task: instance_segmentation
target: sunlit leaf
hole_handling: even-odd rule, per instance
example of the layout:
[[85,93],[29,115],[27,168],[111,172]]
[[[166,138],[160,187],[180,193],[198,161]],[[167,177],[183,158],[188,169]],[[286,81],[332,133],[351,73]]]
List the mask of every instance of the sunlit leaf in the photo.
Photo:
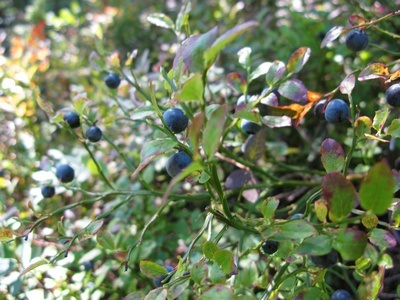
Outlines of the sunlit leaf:
[[224,272],[225,274],[229,274],[232,270],[234,265],[233,257],[233,253],[231,251],[223,249],[224,250],[218,250],[214,252],[214,260],[220,267]]
[[350,95],[352,92],[355,86],[355,76],[352,74],[351,74],[347,76],[346,77],[340,84],[340,90],[342,94],[345,94]]
[[182,27],[188,23],[189,15],[190,10],[191,12],[191,2],[190,0],[186,0],[184,4],[182,5],[181,6],[180,10],[176,19],[175,27],[175,31],[179,33],[181,32]]
[[201,132],[203,128],[205,116],[203,112],[200,112],[192,118],[191,122],[189,125],[187,130],[191,147],[193,150],[194,148],[192,160],[197,160],[200,158],[199,149],[200,142],[201,136]]
[[272,62],[266,73],[266,81],[269,86],[273,86],[274,85],[279,81],[281,80],[286,70],[286,68],[285,64],[281,61],[280,61],[277,60]]
[[258,66],[250,75],[249,81],[251,82],[252,81],[263,75],[265,75],[268,71],[272,64],[271,62],[264,62]]
[[368,80],[381,78],[386,80],[389,76],[389,72],[388,68],[385,64],[381,63],[373,63],[365,68],[359,75],[358,78],[359,81],[364,81]]
[[266,125],[271,128],[280,127],[290,127],[292,124],[292,120],[290,117],[286,116],[264,116],[262,119],[262,123]]
[[352,26],[356,26],[365,24],[367,21],[367,20],[358,14],[354,14],[349,17],[349,22]]
[[322,193],[324,198],[327,202],[329,209],[329,216],[332,221],[340,220],[346,217],[350,213],[354,206],[356,198],[356,191],[352,183],[346,179],[344,175],[340,173],[336,172],[331,172],[324,176],[322,182]]
[[20,278],[26,274],[40,266],[50,263],[45,259],[42,259],[30,265],[21,272],[17,278]]
[[214,257],[215,252],[219,250],[217,245],[214,243],[210,241],[208,241],[204,243],[202,247],[203,251],[204,254],[207,259],[212,260]]
[[355,122],[354,129],[355,127],[355,135],[359,138],[361,138],[365,136],[365,134],[369,134],[371,133],[372,121],[369,117],[365,116],[360,116],[362,117],[357,118]]
[[140,263],[139,264],[141,273],[143,273],[146,277],[154,279],[155,278],[169,274],[168,273],[168,272],[164,267],[157,264],[153,262],[149,261],[140,261]]
[[274,217],[276,209],[278,208],[280,201],[274,197],[268,197],[263,203],[261,210],[261,211],[263,215],[266,220],[270,220]]
[[330,138],[326,138],[322,143],[320,153],[321,151],[321,157],[322,163],[327,173],[328,172],[339,172],[343,169],[345,160],[345,155],[344,151],[342,147],[338,142]]
[[397,118],[392,121],[388,128],[387,134],[388,134],[395,138],[399,138],[400,136],[400,119]]
[[377,246],[382,249],[383,248],[391,248],[396,246],[397,244],[396,238],[392,235],[389,231],[378,228],[373,228],[368,234],[369,239],[371,243]]
[[305,102],[308,100],[307,89],[303,83],[303,82],[297,79],[292,79],[287,81],[280,85],[278,92],[284,97],[296,102]]
[[153,156],[161,154],[163,154],[172,150],[177,146],[177,142],[176,141],[169,138],[164,138],[162,139],[156,139],[148,142],[143,145],[141,152],[141,157],[144,159]]
[[392,202],[395,185],[394,179],[391,172],[390,168],[386,162],[382,161],[383,162],[376,163],[368,172],[366,177],[362,183],[359,192],[360,204],[364,210],[370,210],[374,213],[378,215],[385,213],[390,206]]
[[244,153],[246,158],[250,161],[256,161],[263,156],[266,150],[266,144],[265,146],[266,138],[266,132],[265,128],[261,128],[256,134],[249,136],[244,145]]
[[389,111],[387,108],[384,110],[379,110],[375,112],[375,117],[374,115],[372,127],[378,132],[378,134],[380,133],[389,115]]
[[327,254],[331,251],[332,245],[332,239],[330,236],[326,235],[318,235],[320,236],[315,236],[305,239],[299,246],[296,250],[297,253],[303,255],[323,255]]
[[142,120],[144,119],[148,116],[152,115],[156,113],[153,107],[149,106],[143,106],[135,109],[130,116],[130,119],[133,120]]
[[359,258],[363,253],[367,245],[368,241],[366,234],[362,231],[357,229],[347,228],[341,230],[333,244],[333,246],[340,254],[343,260],[354,260]]
[[287,69],[289,73],[296,73],[300,71],[302,69],[309,59],[311,55],[311,49],[307,47],[301,47],[293,53],[292,54],[288,60]]
[[323,40],[321,43],[321,48],[324,48],[329,43],[333,41],[339,37],[343,30],[343,26],[335,26],[328,31]]
[[191,101],[200,100],[203,98],[204,90],[204,86],[201,74],[197,73],[184,82],[181,91],[178,92],[173,94],[173,98],[178,100],[181,101]]
[[0,229],[0,242],[7,242],[13,239],[13,231],[11,229],[7,228],[4,228]]
[[254,27],[258,26],[258,22],[254,21],[249,21],[242,24],[238,25],[231,29],[227,31],[215,40],[213,44],[204,52],[204,61],[205,61],[204,65],[207,70],[212,64],[213,64],[219,53],[223,49],[230,43],[246,31]]
[[244,94],[246,91],[246,81],[244,77],[240,74],[236,72],[232,72],[227,75],[227,82],[228,86],[229,86],[236,91]]
[[314,202],[314,209],[318,220],[325,223],[326,222],[326,218],[328,214],[328,208],[326,202],[323,200],[318,200]]
[[154,25],[158,26],[159,27],[170,29],[174,29],[174,24],[170,17],[162,13],[153,13],[147,17],[147,21],[148,21]]
[[238,60],[240,65],[246,70],[250,67],[251,62],[250,58],[251,52],[251,48],[249,47],[244,47],[238,51]]
[[83,229],[79,236],[79,241],[83,241],[88,239],[92,237],[97,234],[103,225],[104,224],[104,220],[95,220],[97,221],[92,221],[88,226]]
[[379,221],[378,217],[376,215],[372,214],[373,215],[367,215],[362,218],[362,223],[367,229],[371,229],[377,226]]
[[293,220],[280,225],[270,226],[272,227],[268,229],[273,232],[273,238],[277,240],[286,240],[284,239],[298,240],[310,237],[316,235],[317,231],[312,224],[311,224],[305,220],[296,219],[298,220]]

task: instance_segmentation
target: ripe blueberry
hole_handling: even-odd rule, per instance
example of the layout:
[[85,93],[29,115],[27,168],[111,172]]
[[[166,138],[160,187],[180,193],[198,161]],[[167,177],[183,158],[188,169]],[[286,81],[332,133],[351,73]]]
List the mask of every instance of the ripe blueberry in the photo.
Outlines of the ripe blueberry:
[[386,91],[385,94],[388,105],[389,104],[394,107],[400,107],[400,83],[396,83],[398,84],[391,85]]
[[346,46],[351,50],[356,52],[364,49],[367,47],[369,40],[368,34],[363,30],[357,29],[353,29],[346,37]]
[[171,156],[168,160],[166,164],[166,169],[169,175],[172,177],[176,176],[179,172],[188,166],[192,161],[191,157],[183,151],[179,151]]
[[100,128],[96,126],[91,126],[86,132],[86,137],[89,141],[94,142],[94,143],[99,141],[100,140],[102,136],[102,132]]
[[[162,286],[163,285],[162,281],[169,275],[167,274],[168,275],[164,275],[154,278],[153,281],[154,284],[157,288]],[[174,270],[174,268],[170,266],[164,266],[164,267],[167,271],[168,273]]]
[[74,178],[75,175],[74,170],[73,168],[66,164],[62,164],[57,167],[55,175],[61,182],[66,183],[71,182]]
[[114,73],[109,73],[104,79],[104,81],[107,87],[111,89],[115,89],[119,86],[121,81],[119,76],[118,75]]
[[42,186],[41,189],[41,194],[42,194],[44,198],[50,198],[54,196],[55,194],[55,188],[52,186]]
[[336,250],[332,249],[328,254],[324,255],[311,255],[310,258],[314,265],[321,268],[328,268],[333,266],[337,263],[338,259],[338,253]]
[[184,114],[182,110],[178,108],[171,108],[164,112],[163,117],[166,124],[171,130],[171,131],[175,133],[179,133],[186,129],[186,128],[188,124],[188,119]]
[[325,118],[327,122],[332,123],[339,123],[349,118],[350,112],[349,106],[347,104],[344,100],[338,99],[332,99],[327,105],[325,111]]
[[265,241],[262,245],[262,248],[264,252],[264,253],[269,254],[273,254],[277,251],[279,246],[279,242],[271,240],[267,240],[269,241]]
[[313,112],[315,117],[321,120],[325,120],[325,114],[323,110],[324,107],[326,102],[326,99],[324,99],[320,101],[314,106],[314,108]]
[[248,134],[254,134],[260,130],[260,128],[262,127],[255,123],[245,119],[244,118],[241,122],[241,129]]
[[76,128],[80,126],[80,119],[79,115],[76,112],[72,111],[74,112],[70,112],[64,115],[64,121],[68,123],[71,128]]
[[345,290],[339,289],[340,290],[336,290],[331,296],[331,300],[352,300],[352,298],[349,292]]

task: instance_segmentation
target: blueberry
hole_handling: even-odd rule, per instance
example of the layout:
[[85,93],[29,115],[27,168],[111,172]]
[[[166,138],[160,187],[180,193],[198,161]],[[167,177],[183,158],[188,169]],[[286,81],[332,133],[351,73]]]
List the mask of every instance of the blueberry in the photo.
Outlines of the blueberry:
[[336,290],[331,296],[331,300],[352,300],[352,298],[349,292],[345,290],[339,289],[340,290]]
[[269,254],[273,254],[277,251],[279,246],[279,242],[271,240],[267,240],[269,241],[265,241],[262,245],[262,248],[264,252],[264,253]]
[[42,186],[41,189],[41,194],[42,194],[44,198],[50,198],[54,196],[55,194],[55,188],[52,186]]
[[114,73],[109,73],[104,79],[104,81],[107,87],[111,89],[115,89],[119,86],[121,81],[119,76],[118,75]]
[[94,265],[93,261],[87,261],[83,263],[84,269],[85,271],[89,271],[89,270],[93,271],[94,269]]
[[303,214],[299,213],[295,213],[297,214],[292,215],[289,220],[294,220],[299,219],[303,217]]
[[391,85],[386,91],[385,94],[388,105],[389,104],[394,107],[400,107],[400,83],[396,83],[398,84]]
[[86,137],[90,142],[94,142],[94,143],[99,141],[100,140],[102,136],[102,132],[100,128],[96,126],[91,126],[86,132]]
[[64,115],[64,121],[68,123],[71,128],[76,128],[80,126],[80,119],[79,115],[76,112],[72,111],[74,112],[70,112]]
[[346,37],[346,46],[351,50],[356,52],[364,49],[367,47],[369,40],[368,34],[363,30],[357,29],[353,29]]
[[186,129],[186,128],[188,124],[188,119],[184,114],[182,110],[178,108],[171,108],[164,112],[163,117],[166,124],[171,130],[171,131],[175,133],[179,133]]
[[254,134],[260,130],[261,126],[260,126],[257,124],[248,120],[243,119],[241,122],[241,129],[248,134]]
[[325,111],[325,118],[327,122],[332,123],[339,123],[349,118],[350,112],[349,106],[347,104],[344,100],[338,99],[332,99],[327,105]]
[[56,177],[62,182],[65,183],[71,182],[74,178],[75,175],[74,170],[73,168],[66,164],[61,164],[63,165],[58,166],[55,173]]
[[337,263],[338,259],[338,253],[336,250],[332,249],[328,254],[324,255],[311,255],[310,258],[314,265],[321,268],[328,268],[333,266]]
[[[169,275],[167,274],[165,275],[164,275],[154,278],[153,281],[154,284],[157,288],[162,286],[163,285],[162,281]],[[174,268],[170,266],[164,266],[164,267],[167,271],[169,273],[174,270]]]
[[176,176],[179,172],[188,166],[192,161],[191,157],[183,151],[179,151],[171,156],[168,160],[166,164],[166,169],[169,175],[172,177]]
[[313,112],[315,117],[321,120],[325,120],[325,114],[323,109],[325,105],[326,101],[326,99],[324,99],[320,101],[314,106],[314,108]]

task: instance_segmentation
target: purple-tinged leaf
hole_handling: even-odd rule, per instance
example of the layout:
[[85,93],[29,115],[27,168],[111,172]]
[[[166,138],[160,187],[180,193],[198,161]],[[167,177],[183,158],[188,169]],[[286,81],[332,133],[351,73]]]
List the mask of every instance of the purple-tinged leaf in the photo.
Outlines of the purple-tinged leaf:
[[364,24],[368,21],[367,20],[358,14],[354,14],[349,17],[349,22],[352,26],[356,26]]
[[213,64],[219,53],[223,49],[230,43],[233,41],[243,33],[248,30],[254,27],[259,25],[259,23],[255,21],[249,21],[242,24],[238,25],[227,31],[220,36],[209,46],[206,47],[209,48],[205,51],[203,56],[205,69],[207,69]]
[[245,94],[246,88],[246,81],[244,77],[240,74],[236,72],[232,72],[227,75],[227,82],[228,86],[235,90],[235,91],[240,93]]
[[237,189],[242,188],[245,184],[251,177],[249,172],[243,169],[239,169],[234,171],[227,177],[225,184],[226,189]]
[[400,174],[397,170],[393,169],[392,170],[392,175],[394,179],[395,183],[395,187],[394,192],[398,192],[396,191],[400,190]]
[[261,128],[256,134],[252,135],[249,136],[244,145],[244,152],[246,159],[252,161],[256,161],[261,158],[264,154],[266,150],[266,144],[265,146],[266,138],[266,132],[265,128]]
[[390,248],[395,247],[397,243],[396,239],[389,231],[377,228],[373,228],[368,234],[369,239],[371,243],[379,247],[380,248]]
[[303,82],[297,79],[292,79],[287,81],[280,85],[278,92],[284,97],[296,102],[305,102],[308,100],[307,89],[303,83]]
[[257,201],[259,198],[260,194],[259,190],[255,189],[247,189],[242,192],[243,197],[249,202],[252,203],[258,202]]
[[204,112],[200,112],[192,118],[191,122],[188,127],[188,132],[189,142],[192,149],[194,149],[192,158],[194,162],[195,161],[200,159],[199,147],[201,139],[201,132],[203,128],[205,116]]
[[336,26],[332,28],[331,28],[325,36],[322,42],[321,43],[321,48],[323,48],[329,43],[333,41],[339,37],[343,30],[343,26]]
[[280,61],[276,60],[277,61],[272,62],[266,74],[266,81],[269,86],[272,86],[276,84],[282,78],[285,71],[286,71],[286,67],[284,63]]
[[359,75],[358,78],[359,81],[364,81],[368,80],[381,78],[387,80],[389,77],[389,72],[388,68],[385,64],[381,63],[373,63],[365,68]]
[[333,221],[340,220],[346,217],[350,213],[354,206],[356,198],[356,191],[352,183],[346,179],[344,175],[340,173],[336,172],[331,172],[324,176],[322,182],[322,193],[324,198],[327,202],[329,209],[329,218]]
[[392,203],[395,186],[395,182],[390,168],[386,162],[382,161],[383,162],[376,163],[368,172],[366,177],[362,183],[359,192],[360,204],[363,209],[372,211],[375,214],[380,215],[385,213]]
[[351,74],[347,76],[346,77],[340,84],[340,91],[343,95],[344,94],[350,95],[355,86],[355,76],[352,74]]
[[332,172],[339,172],[343,169],[345,160],[345,154],[343,149],[341,145],[333,139],[327,137],[322,143],[320,152],[321,156],[322,163],[327,173]]
[[298,72],[302,69],[309,59],[311,54],[311,49],[307,47],[301,47],[293,53],[292,54],[288,60],[287,69],[289,73],[296,73]]
[[350,228],[346,228],[341,230],[338,235],[334,242],[333,246],[340,254],[343,260],[355,260],[359,258],[363,254],[368,242],[366,234],[362,231],[355,229]]

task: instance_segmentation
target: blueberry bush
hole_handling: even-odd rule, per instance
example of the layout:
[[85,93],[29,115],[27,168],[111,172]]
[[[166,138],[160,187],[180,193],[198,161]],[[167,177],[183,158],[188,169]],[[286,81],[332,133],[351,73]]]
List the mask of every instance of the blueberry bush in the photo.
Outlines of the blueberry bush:
[[17,1],[0,4],[0,118],[0,200],[0,299],[393,299],[400,298],[399,272],[400,258],[400,140],[400,51],[400,12],[394,0],[360,4],[343,1],[280,1],[274,4],[267,1],[145,1],[134,5],[128,0],[100,1]]

